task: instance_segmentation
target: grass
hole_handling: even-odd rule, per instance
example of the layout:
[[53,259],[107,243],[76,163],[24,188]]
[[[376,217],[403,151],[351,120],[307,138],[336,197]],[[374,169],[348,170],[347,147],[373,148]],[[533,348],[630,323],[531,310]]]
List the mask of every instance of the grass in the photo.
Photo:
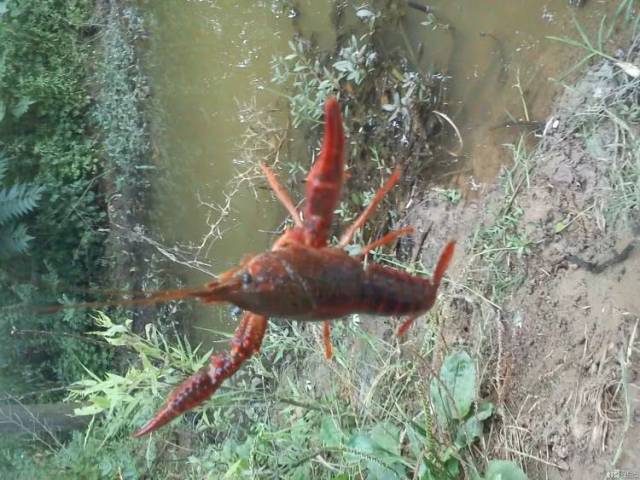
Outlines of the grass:
[[579,36],[578,40],[570,38],[550,36],[546,38],[586,51],[586,55],[569,69],[562,78],[590,63],[597,58],[609,60],[626,73],[636,77],[640,76],[640,68],[637,64],[619,59],[606,52],[606,43],[610,41],[617,29],[622,27],[628,31],[632,40],[639,32],[640,20],[634,9],[634,0],[620,0],[617,5],[610,19],[605,15],[601,18],[595,39],[591,40],[583,27],[574,17],[573,22]]
[[[189,478],[216,477],[287,478],[455,478],[483,473],[486,479],[525,477],[514,464],[491,460],[491,447],[497,442],[510,457],[551,464],[531,453],[531,433],[509,428],[518,423],[518,413],[510,414],[501,394],[509,370],[501,308],[526,277],[525,259],[536,247],[522,226],[524,212],[518,199],[530,186],[536,160],[521,141],[512,147],[514,163],[502,176],[502,195],[494,209],[494,219],[476,233],[472,248],[469,283],[463,286],[481,306],[481,345],[448,349],[439,341],[446,310],[431,312],[425,334],[402,346],[362,327],[366,319],[355,317],[350,323],[334,323],[335,361],[324,362],[319,331],[307,325],[272,325],[260,353],[202,409],[147,440],[147,452],[166,451],[175,460],[172,466],[155,454],[146,455],[146,468],[155,472],[188,472]],[[170,343],[156,332],[141,343],[129,332],[121,331],[126,343],[141,356],[160,348],[155,361],[147,358],[145,370],[131,371],[133,384],[118,383],[118,391],[102,391],[110,397],[108,418],[119,422],[130,417],[121,428],[131,428],[140,412],[121,400],[152,394],[156,406],[179,376],[206,361],[206,355],[195,355],[184,341],[167,350],[162,346]],[[594,119],[610,124],[617,140],[610,145],[613,156],[611,203],[618,216],[627,216],[637,208],[636,160],[625,147],[635,147],[635,122],[625,115],[638,104],[627,85],[598,109]],[[182,458],[169,443],[173,432],[197,432]],[[91,384],[79,385],[77,392],[89,401],[111,379],[94,378]],[[420,274],[428,274],[422,266],[400,264],[394,257],[378,254],[376,260]],[[587,121],[578,126],[585,138],[604,125]],[[626,394],[625,374],[630,356],[621,359],[622,389]],[[483,396],[497,390],[496,406],[482,402]],[[377,166],[383,157],[377,145],[371,152]],[[350,199],[357,206],[367,200],[364,194]],[[444,191],[443,195],[455,203],[456,193]],[[349,206],[343,205],[343,218],[350,218]],[[570,227],[570,218],[556,234]],[[628,111],[617,110],[626,104]],[[615,75],[627,74],[621,69]]]
[[[640,97],[638,93],[640,86],[640,78],[634,79],[622,71],[613,72],[605,66],[604,75],[610,75],[612,84],[601,97],[590,99],[583,113],[575,122],[575,127],[584,139],[589,153],[607,162],[607,174],[610,184],[610,190],[604,193],[605,212],[611,222],[619,221],[631,222],[632,228],[637,228],[640,223],[640,133],[638,126],[640,122]],[[606,136],[596,134],[606,132]]]
[[[0,282],[3,286],[2,303],[34,305],[51,302],[58,298],[59,290],[84,292],[104,279],[109,263],[104,257],[108,220],[105,197],[117,198],[123,193],[138,200],[144,185],[143,171],[149,150],[142,105],[147,93],[133,45],[143,34],[140,18],[131,9],[111,10],[105,18],[95,19],[95,3],[83,0],[0,2],[9,11],[0,16],[0,84],[0,147],[10,162],[9,176],[11,180],[32,179],[43,187],[43,200],[28,220],[33,237],[31,256],[14,257],[0,268]],[[78,380],[90,369],[101,375],[115,365],[113,349],[84,335],[90,323],[86,312],[69,310],[53,316],[11,310],[3,313],[1,328],[8,340],[2,350],[2,384],[16,396],[24,394],[31,403],[55,401],[61,397],[62,385]],[[128,467],[118,471],[100,470],[110,464],[109,456],[120,458],[122,467],[128,460],[131,447],[94,441],[91,436],[55,434],[62,448],[43,451],[36,440],[23,443],[21,437],[3,439],[0,448],[0,469],[5,478],[56,478],[83,477],[83,469],[95,468],[96,451],[102,451],[105,462],[94,477],[113,476],[131,471]]]
[[[470,454],[494,408],[479,401],[475,360],[467,352],[436,352],[438,324],[428,327],[423,340],[399,350],[396,340],[387,341],[362,329],[356,317],[354,323],[334,323],[334,338],[348,339],[337,342],[334,362],[326,363],[322,356],[322,346],[316,328],[294,324],[283,328],[272,324],[261,352],[195,416],[187,416],[188,426],[178,422],[173,428],[199,432],[206,441],[194,444],[188,462],[193,477],[246,475],[255,478],[351,478],[359,476],[370,478],[457,478],[463,471],[470,475],[489,469],[488,478],[496,478],[503,467],[517,473],[516,467],[489,461],[479,462]],[[291,55],[274,61],[275,83],[294,87],[290,96],[293,126],[318,126],[323,101],[329,93],[341,92],[347,126],[353,137],[353,144],[366,146],[363,152],[351,152],[352,157],[372,159],[364,169],[374,172],[376,180],[389,169],[390,142],[358,142],[359,132],[350,123],[353,118],[369,117],[382,125],[391,124],[394,133],[406,132],[416,106],[429,105],[429,86],[419,74],[395,71],[393,94],[378,112],[355,113],[353,107],[360,104],[354,91],[359,92],[376,71],[365,59],[372,58],[367,35],[350,37],[338,57],[321,63],[312,48],[303,41],[293,42]],[[336,216],[346,223],[377,190],[369,181],[365,189],[352,188],[355,193],[340,205]],[[526,254],[527,240],[519,238],[515,224],[503,225],[503,236],[496,230],[489,235],[508,243],[510,252]],[[448,190],[441,192],[452,204],[460,200],[459,192]],[[521,177],[508,176],[514,196]],[[288,171],[303,173],[307,167],[295,162]],[[226,439],[222,448],[210,439]],[[168,391],[164,388],[155,399],[159,402]],[[247,175],[252,176],[251,161],[247,161]],[[314,371],[313,379],[327,378],[313,383],[308,371]],[[157,436],[170,435],[170,428]],[[421,268],[413,268],[413,273],[423,273]],[[368,18],[368,29],[376,23]],[[250,151],[255,140],[249,137]],[[153,468],[163,468],[160,461]],[[389,256],[387,263],[396,262]]]
[[518,203],[517,197],[522,191],[530,186],[530,176],[532,172],[531,154],[526,149],[526,141],[521,137],[517,144],[509,147],[512,151],[513,165],[503,172],[501,181],[502,187],[502,203],[496,206],[495,213],[491,216],[495,220],[490,224],[479,229],[475,236],[473,251],[473,260],[478,260],[482,266],[479,275],[482,279],[483,293],[495,303],[502,304],[508,295],[518,287],[524,279],[525,274],[522,270],[523,259],[530,251],[532,243],[523,230],[520,224],[524,212]]
[[[638,93],[640,85],[640,57],[636,49],[632,48],[625,54],[614,56],[606,51],[617,31],[622,28],[631,39],[636,39],[640,33],[640,17],[635,13],[633,0],[621,0],[617,5],[610,19],[603,15],[594,39],[590,38],[583,27],[574,18],[574,24],[579,36],[578,40],[569,38],[549,37],[550,39],[561,42],[586,52],[585,56],[571,68],[567,74],[588,64],[595,59],[606,60],[601,69],[602,76],[608,76],[615,85],[607,85],[606,94],[590,98],[581,115],[574,120],[575,126],[587,140],[587,147],[593,155],[607,158],[610,163],[608,174],[611,184],[611,190],[606,202],[609,219],[613,221],[621,219],[628,220],[630,214],[634,217],[633,221],[640,225],[640,216],[637,212],[640,205],[640,151],[639,134],[637,126],[640,118],[640,101]],[[596,143],[601,136],[594,134],[603,131],[612,132],[611,141],[601,144]]]
[[141,70],[139,55],[134,44],[145,35],[143,21],[139,13],[132,9],[112,4],[104,17],[104,26],[100,36],[102,53],[95,66],[94,82],[97,90],[96,101],[93,116],[101,135],[101,143],[117,191],[122,192],[128,189],[137,188],[144,192],[144,179],[142,172],[153,167],[148,164],[150,160],[150,140],[143,120],[145,116],[144,108],[149,91],[146,78]]
[[[328,363],[324,360],[319,336],[309,335],[309,326],[297,323],[284,328],[272,324],[259,355],[255,357],[203,407],[185,416],[146,440],[146,454],[134,456],[133,463],[157,475],[189,471],[189,478],[217,477],[288,478],[351,478],[361,475],[374,479],[403,478],[416,475],[420,478],[456,479],[462,471],[478,473],[468,450],[481,434],[483,424],[493,413],[492,404],[476,402],[476,364],[466,352],[458,351],[446,355],[438,374],[431,365],[436,329],[430,328],[420,340],[400,349],[395,340],[391,343],[360,328],[361,319],[355,317],[352,322],[333,324],[337,341],[334,361]],[[143,338],[100,314],[96,319],[99,327],[98,336],[113,345],[137,353],[144,368],[132,368],[124,375],[93,376],[72,386],[71,399],[88,402],[80,413],[105,415],[104,419],[87,433],[90,444],[101,438],[103,443],[121,443],[134,425],[139,425],[164,398],[168,391],[167,386],[205,362],[209,354],[192,349],[186,340],[171,341],[152,327]],[[169,442],[175,432],[193,432],[187,457],[173,463],[152,452],[169,448],[174,456],[180,453]],[[111,458],[113,451],[108,449],[103,455]],[[359,345],[354,356],[353,343]],[[309,377],[311,367],[317,374]]]
[[[100,151],[94,135],[95,124],[90,119],[92,100],[87,88],[93,27],[89,2],[81,0],[55,1],[25,1],[19,2],[3,2],[4,12],[0,19],[0,153],[8,160],[7,179],[10,184],[27,182],[39,186],[40,203],[24,219],[32,238],[29,252],[2,258],[0,269],[0,303],[7,304],[52,302],[58,286],[84,287],[96,281],[104,271],[101,257],[104,251],[106,208],[99,186],[100,170]],[[81,314],[52,315],[46,318],[31,314],[9,312],[0,318],[0,329],[11,341],[2,346],[3,373],[16,380],[14,394],[24,389],[32,390],[52,382],[66,382],[81,375],[80,363],[106,368],[108,354],[98,351],[91,345],[65,336],[20,334],[20,332],[49,330],[80,334],[86,330],[86,317]]]
[[343,47],[339,51],[336,58],[327,62],[319,62],[320,55],[309,42],[300,39],[288,42],[292,53],[282,57],[275,58],[272,63],[273,75],[272,82],[277,85],[293,89],[293,94],[285,95],[290,104],[292,123],[295,128],[305,124],[313,126],[321,125],[324,101],[331,95],[341,90],[341,85],[348,81],[357,87],[364,83],[373,71],[376,63],[377,55],[373,49],[371,39],[374,32],[372,27],[368,33],[360,36],[352,35]]
[[[486,479],[502,474],[507,478],[526,478],[516,463],[491,460],[496,451],[504,452],[502,446],[507,445],[513,450],[506,456],[520,460],[518,453],[527,452],[527,446],[522,446],[523,436],[508,436],[515,431],[500,428],[502,424],[517,424],[517,420],[512,418],[504,401],[504,390],[510,366],[510,360],[505,331],[517,325],[506,326],[503,308],[508,304],[510,297],[527,278],[526,263],[536,244],[528,237],[522,224],[524,211],[518,198],[530,188],[534,172],[536,151],[527,149],[527,139],[521,138],[516,145],[509,145],[514,163],[501,174],[499,193],[489,208],[486,221],[478,228],[468,244],[469,257],[465,260],[466,266],[456,279],[444,278],[450,289],[439,300],[440,307],[435,319],[441,323],[436,338],[447,337],[453,324],[460,324],[451,317],[458,316],[451,307],[462,299],[473,312],[469,321],[472,330],[468,341],[458,340],[455,348],[448,346],[445,340],[441,342],[445,351],[434,356],[445,355],[450,358],[460,352],[471,352],[475,368],[476,392],[474,399],[476,407],[475,415],[465,421],[465,428],[483,414],[483,407],[491,411],[485,422],[492,426],[477,435],[484,440],[478,443],[471,442],[463,464],[467,477],[485,469]],[[430,272],[421,265],[407,265],[388,255],[378,253],[376,261],[422,276],[430,276]],[[438,442],[460,429],[460,425],[449,422],[446,428],[439,432]],[[484,397],[496,398],[496,404],[487,403]],[[438,412],[437,404],[431,403],[431,410]],[[432,382],[431,392],[436,388]]]
[[618,446],[617,446],[611,462],[611,467],[616,467],[623,451],[623,447],[626,435],[631,426],[632,420],[634,413],[633,398],[630,391],[630,369],[632,366],[632,356],[637,349],[636,344],[636,340],[640,319],[638,319],[635,324],[629,337],[626,347],[619,351],[618,360],[620,368],[620,389],[623,397],[624,409],[624,413],[623,417],[624,421],[623,431]]
[[[640,98],[638,93],[640,85],[640,56],[635,48],[631,48],[624,54],[613,55],[606,52],[615,35],[620,29],[634,41],[640,33],[640,18],[634,12],[634,2],[630,0],[621,0],[617,5],[610,19],[603,15],[594,39],[591,39],[582,26],[574,19],[574,24],[579,36],[578,40],[569,38],[549,37],[553,40],[561,42],[586,52],[585,56],[571,68],[567,74],[588,64],[597,58],[606,62],[601,65],[598,75],[610,82],[604,90],[604,94],[590,97],[581,114],[572,120],[574,126],[585,139],[588,151],[597,158],[606,158],[609,163],[607,172],[611,185],[610,191],[605,194],[606,212],[609,220],[613,222],[620,220],[627,221],[631,220],[632,228],[640,228],[640,144],[638,126],[640,115]],[[607,132],[607,137],[598,133]]]

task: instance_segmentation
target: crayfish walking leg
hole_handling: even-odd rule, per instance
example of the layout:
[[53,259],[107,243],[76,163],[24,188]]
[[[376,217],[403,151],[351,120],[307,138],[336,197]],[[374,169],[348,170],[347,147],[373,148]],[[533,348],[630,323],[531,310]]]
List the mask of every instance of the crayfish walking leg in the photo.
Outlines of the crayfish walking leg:
[[[443,277],[453,257],[455,249],[455,241],[450,241],[445,247],[438,261],[433,274],[431,291],[434,299]],[[397,331],[397,336],[403,336],[413,324],[416,319],[421,313],[410,317],[401,324]]]

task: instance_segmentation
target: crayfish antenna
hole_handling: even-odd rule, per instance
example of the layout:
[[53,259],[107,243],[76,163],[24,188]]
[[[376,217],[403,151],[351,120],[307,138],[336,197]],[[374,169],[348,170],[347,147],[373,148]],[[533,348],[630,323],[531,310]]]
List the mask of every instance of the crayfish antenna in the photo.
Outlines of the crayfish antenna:
[[231,342],[232,347],[229,354],[212,355],[210,364],[182,382],[171,394],[164,406],[153,419],[133,434],[133,438],[139,438],[165,425],[183,413],[201,404],[213,395],[223,382],[237,371],[248,358],[259,351],[266,329],[267,317],[246,312],[242,321],[237,329]]

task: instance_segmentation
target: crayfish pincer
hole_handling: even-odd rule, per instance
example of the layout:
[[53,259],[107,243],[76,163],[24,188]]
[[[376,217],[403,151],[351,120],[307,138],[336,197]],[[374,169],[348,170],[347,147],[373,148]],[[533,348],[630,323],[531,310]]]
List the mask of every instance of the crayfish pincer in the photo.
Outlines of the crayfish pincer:
[[334,97],[325,102],[324,137],[320,154],[306,180],[306,202],[301,216],[286,190],[266,165],[260,165],[277,197],[292,216],[294,225],[275,241],[271,250],[247,259],[238,267],[226,272],[202,289],[185,291],[181,298],[194,297],[206,303],[229,302],[242,308],[245,312],[235,333],[228,353],[213,354],[208,365],[187,379],[172,392],[164,406],[152,420],[133,435],[139,437],[159,428],[184,412],[202,403],[212,396],[225,379],[233,375],[248,358],[259,351],[267,326],[268,317],[275,316],[307,321],[324,321],[324,341],[326,358],[332,358],[329,320],[355,313],[365,313],[389,316],[409,316],[397,331],[399,335],[404,334],[418,316],[429,310],[434,304],[442,278],[454,254],[455,242],[449,242],[441,254],[431,279],[410,275],[404,272],[374,264],[363,267],[362,258],[371,250],[413,231],[410,227],[393,231],[380,239],[362,248],[359,256],[349,256],[344,249],[377,207],[384,196],[398,181],[401,173],[397,169],[362,213],[341,237],[336,246],[327,246],[333,213],[337,206],[344,177],[344,133],[339,104]]

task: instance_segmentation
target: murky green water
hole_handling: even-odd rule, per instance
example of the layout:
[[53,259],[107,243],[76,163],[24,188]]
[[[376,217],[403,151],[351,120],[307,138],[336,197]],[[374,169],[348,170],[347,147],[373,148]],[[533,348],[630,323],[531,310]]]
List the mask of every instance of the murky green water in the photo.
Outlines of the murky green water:
[[[271,237],[269,233],[285,216],[263,191],[241,186],[236,193],[234,179],[242,169],[239,146],[248,126],[241,118],[240,110],[243,105],[255,103],[258,109],[273,107],[273,94],[262,89],[269,86],[271,77],[270,62],[274,55],[284,52],[294,32],[290,18],[274,16],[269,2],[239,1],[177,1],[173,0],[146,4],[156,23],[151,31],[153,48],[151,57],[154,94],[162,114],[157,120],[156,150],[162,179],[156,189],[157,224],[152,226],[155,240],[188,265],[175,265],[175,272],[189,285],[204,284],[209,278],[204,272],[219,272],[237,263],[245,253],[263,251],[269,247]],[[197,308],[195,324],[207,328],[233,329],[233,323],[226,308]],[[274,118],[284,124],[286,116],[275,113]],[[232,204],[226,201],[232,195]]]
[[[591,30],[606,8],[611,8],[615,2],[586,2],[584,9],[571,7],[566,0],[551,0],[543,2],[528,0],[436,0],[427,3],[433,8],[433,22],[423,13],[410,8],[404,26],[409,44],[417,46],[416,51],[422,46],[423,53],[418,62],[422,70],[442,72],[450,76],[447,105],[443,108],[460,130],[464,145],[461,158],[456,159],[443,154],[443,162],[450,164],[440,173],[455,172],[448,180],[468,193],[492,181],[502,165],[510,160],[501,144],[513,142],[516,135],[527,130],[520,128],[503,128],[508,121],[544,121],[554,97],[561,87],[548,79],[561,77],[578,53],[557,42],[550,41],[547,36],[578,36],[573,23],[574,16],[586,29]],[[452,131],[449,150],[457,152],[459,145]]]
[[[272,109],[278,100],[271,84],[271,57],[288,53],[287,43],[297,31],[308,38],[311,34],[323,48],[333,52],[336,38],[329,15],[334,1],[300,1],[296,20],[272,12],[272,2],[248,1],[168,1],[146,3],[156,22],[151,31],[153,92],[161,111],[156,120],[156,152],[162,178],[156,188],[156,224],[150,228],[154,241],[192,267],[175,265],[186,284],[197,285],[208,281],[205,272],[219,272],[237,263],[244,254],[269,249],[273,230],[286,215],[265,190],[240,187],[221,222],[218,207],[226,206],[226,195],[234,190],[233,181],[243,168],[238,147],[247,128],[240,115],[241,106],[255,101],[258,109]],[[388,48],[412,46],[417,66],[424,71],[443,71],[452,77],[444,110],[460,128],[465,145],[461,158],[442,157],[447,166],[444,177],[465,189],[490,181],[506,159],[499,144],[513,140],[513,131],[498,127],[510,118],[543,120],[548,112],[554,87],[546,78],[559,75],[566,68],[567,48],[548,41],[546,35],[576,35],[571,23],[572,14],[588,25],[600,12],[601,4],[591,1],[582,9],[571,9],[565,0],[435,0],[430,2],[436,19],[410,8],[401,27],[388,35]],[[226,309],[202,308],[195,323],[204,328],[231,330],[234,323]],[[285,124],[287,114],[274,112],[274,122]]]

